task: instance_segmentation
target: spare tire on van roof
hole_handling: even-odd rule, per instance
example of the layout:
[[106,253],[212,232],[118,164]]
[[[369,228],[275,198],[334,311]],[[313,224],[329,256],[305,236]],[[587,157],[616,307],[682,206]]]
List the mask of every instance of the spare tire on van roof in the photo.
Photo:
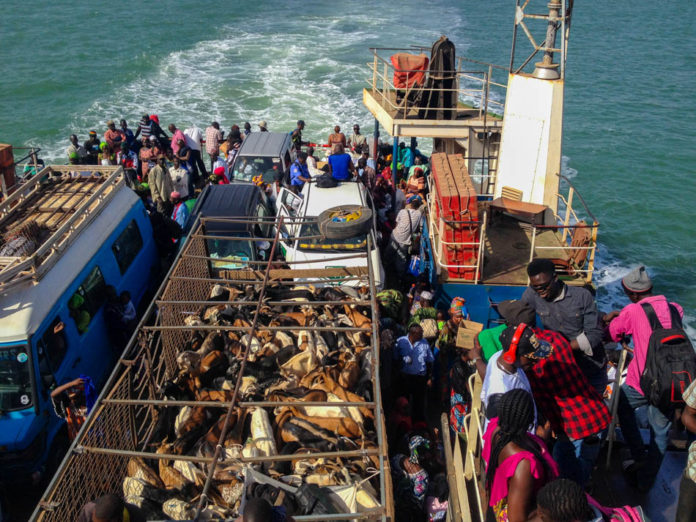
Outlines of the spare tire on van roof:
[[327,209],[320,214],[318,218],[318,226],[320,231],[323,236],[329,239],[345,239],[362,235],[368,232],[372,224],[372,211],[369,207],[365,207],[360,205],[342,205]]

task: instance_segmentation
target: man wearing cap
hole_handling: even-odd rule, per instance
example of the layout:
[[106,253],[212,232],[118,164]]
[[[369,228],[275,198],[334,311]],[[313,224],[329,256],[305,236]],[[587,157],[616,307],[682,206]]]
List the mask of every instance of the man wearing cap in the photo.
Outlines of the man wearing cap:
[[267,122],[265,120],[261,120],[258,124],[260,133],[261,132],[268,132],[267,126]]
[[173,188],[172,181],[166,165],[166,159],[164,155],[160,154],[157,158],[157,165],[150,170],[148,177],[152,198],[158,212],[165,215],[170,215],[172,206],[170,199]]
[[598,392],[603,393],[606,386],[606,357],[602,342],[604,334],[599,325],[599,317],[593,295],[585,288],[567,285],[558,279],[553,262],[549,259],[536,258],[527,267],[530,284],[521,297],[521,301],[528,304],[539,315],[544,328],[561,333],[568,339],[574,351],[578,365]]
[[297,151],[301,151],[301,146],[305,145],[309,145],[309,143],[302,140],[302,132],[305,126],[304,120],[298,120],[296,129],[293,130],[291,134],[291,140],[294,147]]
[[[481,399],[486,408],[486,418],[491,419],[497,416],[497,402],[503,394],[513,389],[520,388],[525,390],[532,395],[531,385],[524,371],[532,367],[536,362],[549,356],[552,350],[551,346],[545,341],[540,341],[530,327],[523,323],[515,326],[509,326],[501,333],[500,338],[503,350],[494,354],[490,359],[487,368],[481,391]],[[535,407],[534,425],[537,425],[536,405]]]
[[557,439],[553,449],[553,456],[559,466],[562,476],[573,480],[582,485],[587,484],[602,445],[601,441],[610,422],[611,416],[601,394],[594,389],[576,363],[570,343],[564,336],[554,331],[531,328],[533,334],[540,343],[546,343],[551,349],[547,357],[534,360],[532,365],[524,369],[532,390],[534,399],[541,414],[549,423]]
[[307,166],[307,153],[300,151],[297,155],[296,159],[290,167],[290,173],[291,187],[294,193],[299,193],[306,182],[308,182],[312,179]]
[[[605,322],[609,322],[609,333],[613,341],[618,341],[629,335],[632,336],[634,352],[633,357],[628,366],[626,381],[620,388],[618,412],[622,433],[631,451],[634,463],[627,462],[627,470],[631,475],[636,474],[641,488],[648,490],[658,471],[668,443],[672,421],[656,407],[648,404],[640,385],[640,378],[645,368],[648,345],[652,330],[643,305],[651,306],[663,327],[668,328],[672,325],[670,305],[683,317],[683,308],[676,303],[669,303],[664,295],[652,295],[653,283],[643,265],[633,270],[622,279],[623,290],[631,302],[620,311],[613,311],[604,317]],[[635,410],[647,404],[648,420],[651,430],[651,439],[650,448],[646,455],[643,442],[636,423]]]
[[100,140],[98,139],[96,131],[92,130],[89,133],[89,139],[84,142],[84,148],[86,152],[86,155],[84,163],[90,165],[97,165],[99,161],[100,145]]
[[107,125],[107,129],[104,135],[104,139],[109,146],[112,151],[119,151],[122,143],[126,143],[126,137],[124,133],[120,129],[116,129],[114,120],[108,120],[106,124]]

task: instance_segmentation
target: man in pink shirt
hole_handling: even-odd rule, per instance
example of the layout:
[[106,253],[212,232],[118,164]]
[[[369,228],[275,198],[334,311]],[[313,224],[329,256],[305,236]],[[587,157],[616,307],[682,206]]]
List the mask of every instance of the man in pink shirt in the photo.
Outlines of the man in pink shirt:
[[[631,272],[622,279],[622,286],[631,303],[619,311],[614,311],[604,317],[605,322],[609,322],[609,333],[613,341],[618,341],[630,335],[633,341],[634,355],[628,366],[626,382],[620,387],[618,414],[622,434],[631,451],[633,462],[627,462],[625,468],[639,489],[646,491],[650,488],[660,467],[668,443],[671,426],[671,412],[664,413],[654,406],[648,404],[640,385],[640,378],[645,368],[648,344],[652,331],[647,315],[641,305],[648,304],[653,308],[662,326],[668,329],[671,325],[670,304],[683,316],[683,310],[680,305],[668,302],[664,295],[652,295],[653,284],[644,266],[640,266]],[[635,411],[640,407],[647,405],[651,436],[650,445],[647,455],[636,421]]]
[[167,127],[172,134],[171,145],[172,150],[176,156],[178,154],[180,146],[179,143],[180,140],[184,142],[186,141],[185,137],[182,131],[173,124],[171,124]]

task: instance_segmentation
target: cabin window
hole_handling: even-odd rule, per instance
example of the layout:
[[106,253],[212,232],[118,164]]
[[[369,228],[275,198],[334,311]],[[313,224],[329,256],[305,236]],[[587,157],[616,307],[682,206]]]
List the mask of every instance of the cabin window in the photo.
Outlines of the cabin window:
[[94,268],[69,300],[70,315],[75,321],[79,333],[81,334],[87,331],[90,322],[99,309],[106,300],[105,283],[102,273],[97,265]]
[[125,273],[143,246],[143,240],[140,232],[135,220],[132,220],[123,232],[119,236],[113,244],[112,249],[122,275]]
[[39,355],[44,355],[48,364],[50,373],[54,373],[58,371],[64,359],[67,352],[67,342],[64,331],[64,324],[58,316],[51,324],[42,337],[39,343]]

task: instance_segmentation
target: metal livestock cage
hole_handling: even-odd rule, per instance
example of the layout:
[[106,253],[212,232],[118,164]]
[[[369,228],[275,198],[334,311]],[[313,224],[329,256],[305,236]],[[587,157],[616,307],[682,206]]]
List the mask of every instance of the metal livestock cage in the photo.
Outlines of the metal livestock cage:
[[[105,388],[33,514],[32,520],[49,521],[76,520],[84,504],[106,493],[123,494],[124,480],[141,462],[154,472],[177,462],[181,467],[195,464],[197,485],[185,488],[189,498],[180,490],[163,488],[162,496],[182,500],[188,508],[180,519],[229,519],[240,504],[219,509],[222,469],[238,470],[236,481],[246,485],[250,476],[274,462],[305,461],[312,470],[319,462],[331,468],[348,470],[343,486],[352,486],[375,501],[373,506],[356,503],[350,513],[295,516],[295,520],[318,520],[393,519],[393,504],[379,378],[379,338],[373,273],[368,249],[350,253],[367,259],[364,267],[310,269],[302,268],[303,262],[287,263],[273,259],[283,221],[267,220],[275,231],[274,237],[252,237],[251,241],[271,241],[272,247],[268,261],[251,261],[240,270],[222,270],[213,278],[207,241],[216,237],[205,234],[205,223],[223,218],[202,218],[195,224],[168,275],[124,351]],[[348,360],[361,360],[360,376],[370,375],[368,400],[345,389],[327,401],[305,401],[290,395],[275,401],[244,392],[248,367],[254,364],[254,339],[278,337],[280,331],[299,344],[300,337],[319,340],[319,335],[326,332],[343,341],[341,350]],[[268,454],[240,451],[232,456],[225,445],[236,420],[259,408],[267,412],[277,441],[281,440],[273,413],[277,407],[305,411],[337,407],[343,411],[367,412],[359,436],[347,446],[332,447],[327,451],[303,450],[298,454]],[[213,334],[242,340],[240,351],[235,358],[241,367],[216,400],[168,398],[161,391],[182,372],[179,357],[186,348],[190,349],[197,332],[204,339]],[[173,454],[170,446],[157,439],[161,422],[173,408],[180,415],[184,408],[203,409],[207,418],[217,418],[215,443],[207,453],[193,450]],[[249,319],[209,323],[203,320],[205,311],[216,307]],[[266,319],[300,309],[314,321],[296,325],[286,321],[281,325]],[[360,326],[315,318],[341,311],[370,319]],[[325,359],[313,370],[324,384],[332,379]],[[225,300],[210,296],[214,288],[229,292]],[[258,223],[263,217],[252,220],[225,218],[227,222]],[[327,260],[326,265],[339,264],[347,255],[336,255],[336,261]],[[295,487],[305,480],[303,476],[291,480]],[[143,469],[134,474],[142,483]],[[151,476],[148,484],[160,483]]]

